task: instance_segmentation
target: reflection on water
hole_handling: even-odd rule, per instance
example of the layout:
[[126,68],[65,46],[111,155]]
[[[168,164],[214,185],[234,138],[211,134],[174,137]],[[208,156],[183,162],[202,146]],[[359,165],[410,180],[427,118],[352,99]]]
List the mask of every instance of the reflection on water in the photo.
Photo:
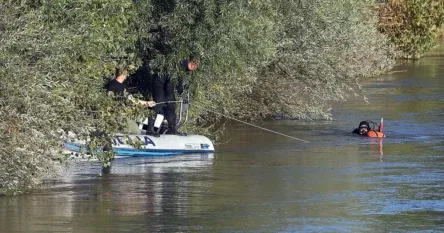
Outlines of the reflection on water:
[[[142,219],[156,218],[156,221],[148,221],[150,229],[163,228],[161,224],[167,225],[174,216],[186,215],[189,211],[196,208],[190,199],[190,194],[207,189],[211,184],[207,181],[213,178],[203,176],[199,173],[208,174],[207,170],[211,168],[214,158],[214,154],[196,155],[146,158],[124,158],[116,159],[109,175],[101,176],[100,171],[100,165],[96,162],[91,163],[86,161],[78,162],[69,167],[62,175],[61,179],[53,181],[45,191],[17,197],[4,197],[0,199],[0,232],[134,232],[143,230],[137,219],[143,215],[147,215]],[[165,215],[169,215],[168,219]]]
[[[313,122],[271,121],[262,122],[261,126],[309,141],[307,144],[243,125],[233,124],[227,134],[227,143],[218,146],[216,155],[201,155],[143,158],[117,158],[109,175],[100,176],[100,165],[94,162],[79,162],[72,165],[59,179],[51,181],[46,188],[31,194],[15,197],[0,197],[0,232],[233,232],[401,232],[405,231],[444,232],[444,123],[443,119],[444,101],[444,58],[434,56],[415,62],[407,62],[396,69],[406,71],[381,76],[366,83],[365,87],[370,103],[366,104],[359,100],[354,100],[334,106],[334,120]],[[373,139],[350,134],[362,119],[377,121],[383,116],[386,139]]]

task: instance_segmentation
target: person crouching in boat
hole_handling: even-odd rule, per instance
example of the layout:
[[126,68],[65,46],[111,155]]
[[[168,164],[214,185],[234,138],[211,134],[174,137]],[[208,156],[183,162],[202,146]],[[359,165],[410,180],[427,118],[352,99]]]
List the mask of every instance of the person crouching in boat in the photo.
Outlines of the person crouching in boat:
[[[153,101],[147,101],[136,99],[132,95],[127,93],[127,86],[125,82],[127,78],[128,74],[127,69],[121,67],[117,67],[115,74],[115,78],[108,82],[106,86],[106,91],[107,95],[111,95],[111,92],[115,96],[117,100],[122,100],[126,98],[135,104],[138,104],[150,107],[155,107],[156,103]],[[136,122],[132,120],[128,119],[126,124],[127,128],[125,133],[136,134],[140,134],[140,131]]]
[[384,133],[371,128],[369,122],[365,121],[361,121],[358,128],[354,129],[352,133],[358,134],[364,136],[375,138],[385,138],[386,136]]

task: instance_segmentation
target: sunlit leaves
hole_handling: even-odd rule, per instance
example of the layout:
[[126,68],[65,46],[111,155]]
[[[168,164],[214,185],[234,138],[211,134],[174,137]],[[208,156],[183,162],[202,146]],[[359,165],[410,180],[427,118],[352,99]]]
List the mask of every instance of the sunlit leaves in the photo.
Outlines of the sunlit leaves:
[[432,48],[436,41],[440,27],[444,24],[444,1],[440,0],[407,0],[399,1],[391,0],[386,3],[380,4],[380,30],[389,36],[394,43],[403,51],[403,57],[408,58],[417,59]]
[[[138,67],[141,60],[134,56],[137,33],[133,26],[136,16],[133,1],[46,1],[41,4],[29,6],[12,3],[1,6],[1,24],[4,30],[0,38],[0,75],[2,107],[0,113],[0,141],[2,142],[0,154],[0,193],[12,193],[25,190],[39,183],[43,177],[54,173],[59,161],[63,161],[63,156],[60,152],[63,146],[63,140],[61,136],[69,130],[76,133],[81,138],[86,138],[98,130],[108,133],[110,138],[126,122],[118,120],[137,115],[141,108],[122,105],[105,95],[103,88],[107,78],[111,77],[117,64]],[[107,143],[108,138],[98,137],[99,143]],[[113,156],[106,154],[102,158],[105,163]]]
[[[190,122],[183,131],[205,133],[208,137],[221,128],[220,115],[212,114],[209,110],[248,120],[268,118],[278,115],[302,119],[329,118],[329,101],[346,100],[349,93],[359,94],[359,79],[379,73],[393,65],[392,48],[387,45],[387,39],[376,30],[376,12],[372,10],[373,0],[324,0],[302,1],[270,0],[253,1],[237,0],[191,0],[187,1],[169,0],[136,1],[130,0],[55,0],[51,1],[30,1],[22,5],[13,1],[0,8],[0,95],[0,140],[3,144],[0,148],[0,194],[29,188],[38,183],[57,166],[55,161],[64,161],[58,150],[62,148],[63,139],[59,137],[70,130],[83,139],[91,138],[90,148],[107,166],[114,155],[109,150],[111,139],[116,132],[124,130],[126,119],[136,119],[148,113],[147,109],[125,102],[118,102],[103,93],[103,86],[118,65],[141,71],[139,76],[146,81],[150,73],[158,72],[170,75],[174,83],[180,77],[187,82],[191,93],[191,109]],[[200,68],[194,72],[185,72],[180,60],[194,56],[200,60]],[[140,90],[145,94],[150,91]]]

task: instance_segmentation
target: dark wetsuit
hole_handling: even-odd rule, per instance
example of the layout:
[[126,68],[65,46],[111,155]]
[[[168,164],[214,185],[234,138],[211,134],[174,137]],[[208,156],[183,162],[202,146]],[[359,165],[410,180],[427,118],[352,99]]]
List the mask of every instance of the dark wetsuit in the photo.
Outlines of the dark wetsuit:
[[[370,125],[367,121],[361,121],[358,128],[355,128],[352,132],[352,133],[359,134],[360,134],[360,128],[363,127],[368,128],[366,129],[371,130]],[[364,137],[367,134],[363,134]]]

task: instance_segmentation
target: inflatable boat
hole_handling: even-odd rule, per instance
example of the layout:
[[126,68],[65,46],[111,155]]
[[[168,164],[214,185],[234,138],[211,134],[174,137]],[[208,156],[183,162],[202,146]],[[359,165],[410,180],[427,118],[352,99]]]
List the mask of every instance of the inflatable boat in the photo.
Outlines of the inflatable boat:
[[[204,136],[198,135],[175,135],[167,134],[168,130],[161,130],[168,125],[166,121],[161,122],[163,126],[159,126],[157,131],[158,135],[156,136],[147,135],[144,129],[148,121],[147,117],[144,122],[138,122],[140,131],[140,134],[127,135],[121,134],[116,135],[112,142],[112,149],[117,156],[154,156],[203,153],[212,153],[215,151],[214,146],[211,140]],[[82,154],[84,155],[87,150],[85,141],[79,141],[75,139],[65,143],[66,152],[70,154],[73,157],[78,157],[77,155]],[[180,101],[175,101],[180,103],[179,119],[176,125],[178,128],[185,124],[188,119],[188,103],[184,103],[181,99]]]
[[[184,136],[163,134],[157,137],[146,135],[117,135],[113,140],[112,150],[119,156],[153,156],[172,155],[194,153],[212,153],[215,151],[212,141],[205,136],[197,135],[192,135]],[[86,153],[86,143],[83,141],[74,141],[65,143],[65,147],[68,153],[74,154],[77,153]]]

